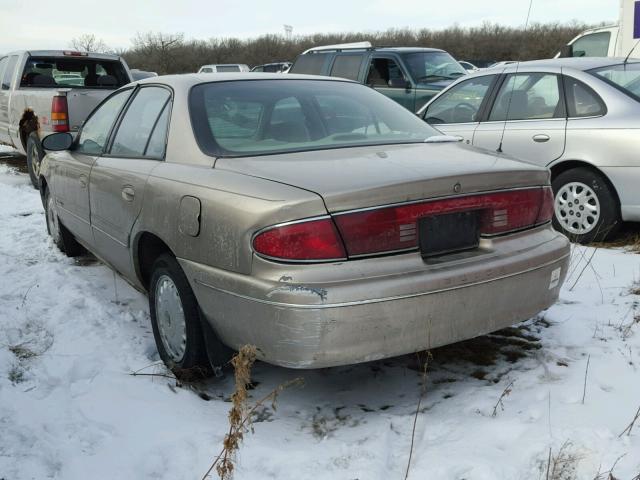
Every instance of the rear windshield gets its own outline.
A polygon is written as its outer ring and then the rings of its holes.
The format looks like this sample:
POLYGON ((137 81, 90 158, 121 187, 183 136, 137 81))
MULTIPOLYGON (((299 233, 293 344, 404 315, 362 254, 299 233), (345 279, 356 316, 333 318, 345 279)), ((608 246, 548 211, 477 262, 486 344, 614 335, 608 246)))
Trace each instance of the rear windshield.
POLYGON ((216 71, 219 73, 230 72, 240 72, 240 67, 237 65, 220 65, 216 67, 216 71))
POLYGON ((205 83, 195 86, 190 93, 189 103, 192 125, 199 145, 208 155, 230 157, 281 153, 357 146, 411 143, 419 143, 438 132, 399 104, 372 89, 356 83, 313 80, 255 80, 205 83))
POLYGON ((634 99, 640 102, 640 63, 626 63, 593 69, 588 72, 592 74, 617 88, 634 99))
POLYGON ((95 59, 78 57, 72 58, 48 57, 30 57, 27 61, 21 79, 20 87, 53 88, 59 87, 72 88, 86 88, 114 90, 130 82, 124 67, 120 61, 95 59))
POLYGON ((404 54, 405 61, 415 82, 420 83, 426 83, 456 79, 467 73, 461 65, 452 57, 448 53, 435 51, 436 52, 419 52, 404 54))

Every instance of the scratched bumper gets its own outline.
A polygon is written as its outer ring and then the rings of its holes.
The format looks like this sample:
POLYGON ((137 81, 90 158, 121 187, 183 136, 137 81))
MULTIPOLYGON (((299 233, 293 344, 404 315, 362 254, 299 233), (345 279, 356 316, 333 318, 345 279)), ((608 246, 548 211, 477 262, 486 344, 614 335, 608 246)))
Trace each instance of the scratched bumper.
POLYGON ((541 227, 535 230, 492 240, 483 240, 480 251, 452 256, 442 263, 425 262, 417 252, 393 256, 319 265, 283 265, 255 258, 252 276, 234 274, 185 260, 180 260, 205 315, 224 343, 234 348, 247 344, 256 344, 264 361, 292 368, 315 368, 357 363, 419 351, 467 339, 494 331, 532 317, 555 302, 566 273, 569 250, 567 239, 548 227, 541 227))

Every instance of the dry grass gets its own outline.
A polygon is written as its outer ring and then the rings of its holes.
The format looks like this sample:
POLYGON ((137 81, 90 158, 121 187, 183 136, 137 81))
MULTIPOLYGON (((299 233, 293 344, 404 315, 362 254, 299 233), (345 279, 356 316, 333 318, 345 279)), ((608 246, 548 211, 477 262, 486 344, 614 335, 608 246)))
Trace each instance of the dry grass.
POLYGON ((554 454, 551 448, 549 450, 549 456, 543 471, 545 472, 544 480, 575 480, 576 478, 577 465, 581 458, 579 455, 571 452, 572 443, 568 440, 563 443, 558 452, 554 454))
POLYGON ((275 412, 277 396, 284 390, 294 385, 299 385, 303 383, 302 378, 296 378, 277 386, 276 388, 259 400, 252 407, 248 403, 248 388, 251 384, 251 370, 256 359, 257 351, 256 347, 252 345, 244 345, 230 362, 234 368, 235 384, 235 390, 231 397, 232 406, 228 416, 229 420, 229 429, 223 441, 222 449, 205 474, 203 480, 209 477, 214 468, 221 480, 228 480, 232 478, 235 467, 234 463, 235 455, 246 432, 250 427, 254 413, 264 406, 267 402, 271 402, 271 407, 275 412))

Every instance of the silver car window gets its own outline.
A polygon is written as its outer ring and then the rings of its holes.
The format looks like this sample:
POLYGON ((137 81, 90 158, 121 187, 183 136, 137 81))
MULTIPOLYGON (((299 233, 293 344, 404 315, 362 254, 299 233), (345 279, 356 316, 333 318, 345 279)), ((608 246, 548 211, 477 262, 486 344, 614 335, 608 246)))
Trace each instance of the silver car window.
POLYGON ((477 77, 466 80, 454 86, 435 100, 427 109, 425 113, 425 120, 431 124, 469 123, 478 121, 477 116, 482 103, 495 76, 491 75, 477 77))
POLYGON ((167 130, 171 105, 169 101, 165 106, 160 116, 157 121, 152 134, 150 138, 144 154, 145 157, 154 158, 163 158, 165 151, 167 135, 167 130))
POLYGON ((488 121, 522 120, 549 119, 564 116, 557 75, 541 73, 522 73, 509 75, 502 85, 494 103, 488 121))
POLYGON ((565 76, 564 79, 565 90, 567 101, 567 112, 569 117, 573 118, 577 117, 598 116, 606 114, 606 108, 602 100, 595 91, 583 83, 574 78, 565 76))
POLYGON ((117 93, 107 99, 87 120, 83 126, 77 141, 75 149, 76 152, 94 155, 98 155, 102 153, 106 144, 111 129, 117 117, 130 95, 132 90, 128 89, 117 93))
POLYGON ((139 91, 127 109, 117 130, 109 153, 114 156, 139 157, 143 156, 148 142, 159 116, 171 95, 167 89, 156 87, 145 87, 139 91))

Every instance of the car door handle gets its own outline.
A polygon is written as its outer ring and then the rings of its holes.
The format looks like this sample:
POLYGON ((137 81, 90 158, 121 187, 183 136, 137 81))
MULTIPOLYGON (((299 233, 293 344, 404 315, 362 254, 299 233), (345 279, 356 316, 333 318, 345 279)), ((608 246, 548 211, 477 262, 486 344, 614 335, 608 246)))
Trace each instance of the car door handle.
POLYGON ((550 139, 549 135, 543 134, 537 134, 532 137, 532 138, 534 142, 543 143, 549 141, 550 139))
POLYGON ((85 175, 80 175, 79 178, 79 183, 81 188, 86 188, 87 186, 87 176, 85 175))
POLYGON ((134 188, 126 186, 128 187, 123 187, 122 192, 122 197, 125 201, 130 202, 134 201, 135 193, 134 188))

